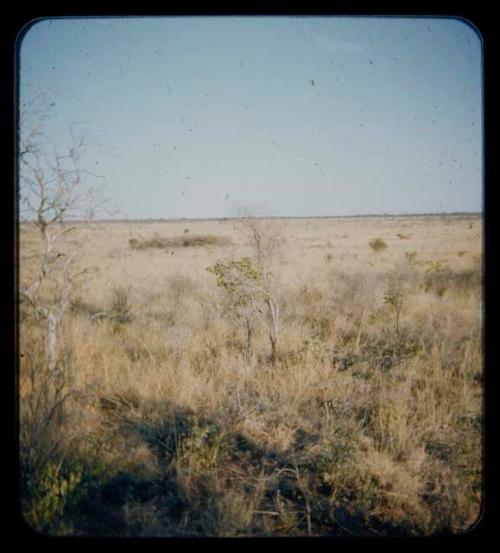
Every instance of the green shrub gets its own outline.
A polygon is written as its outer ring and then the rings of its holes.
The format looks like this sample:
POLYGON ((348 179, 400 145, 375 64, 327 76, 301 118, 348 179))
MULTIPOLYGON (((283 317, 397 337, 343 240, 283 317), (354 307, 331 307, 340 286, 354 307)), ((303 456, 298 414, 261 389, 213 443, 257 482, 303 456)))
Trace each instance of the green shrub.
POLYGON ((383 250, 387 248, 387 245, 384 240, 380 238, 375 238, 377 239, 373 239, 369 242, 369 246, 374 250, 372 251, 378 252, 383 250))
POLYGON ((50 461, 41 468, 36 469, 25 462, 21 462, 21 496, 22 510, 28 524, 34 529, 41 532, 56 533, 61 524, 66 522, 66 526, 72 510, 76 509, 79 502, 101 477, 98 471, 90 469, 80 462, 58 462, 50 461))
POLYGON ((227 262, 218 262, 214 265, 206 269, 216 276, 218 286, 224 288, 228 293, 232 294, 244 290, 237 299, 237 304, 246 303, 252 294, 246 290, 245 285, 249 282, 259 282, 262 278, 262 272, 258 266, 257 267, 249 257, 245 257, 238 260, 231 260, 227 262))
POLYGON ((214 423, 203 421, 193 415, 188 422, 190 426, 188 434, 179 440, 177 455, 177 462, 184 465, 188 465, 195 473, 207 471, 216 466, 221 456, 223 457, 225 453, 224 441, 225 435, 214 423))

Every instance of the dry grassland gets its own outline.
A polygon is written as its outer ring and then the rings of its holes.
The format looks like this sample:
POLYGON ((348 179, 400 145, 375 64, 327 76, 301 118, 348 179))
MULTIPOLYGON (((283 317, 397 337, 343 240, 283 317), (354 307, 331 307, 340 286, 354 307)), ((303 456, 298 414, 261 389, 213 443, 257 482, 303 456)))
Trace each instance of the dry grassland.
MULTIPOLYGON (((20 392, 24 514, 30 525, 52 534, 134 536, 255 536, 424 535, 461 532, 473 525, 480 515, 482 480, 482 220, 479 216, 269 220, 261 223, 280 241, 272 257, 272 291, 280 310, 277 357, 272 361, 266 327, 255 320, 250 351, 230 295, 207 269, 218 261, 254 256, 254 250, 233 220, 136 223, 101 223, 88 233, 79 263, 89 271, 76 294, 64 322, 66 369, 60 391, 44 370, 43 330, 27 304, 20 303, 20 392), (387 247, 369 246, 378 237, 387 247)), ((38 261, 38 238, 33 228, 20 229, 20 281, 27 282, 38 261)))

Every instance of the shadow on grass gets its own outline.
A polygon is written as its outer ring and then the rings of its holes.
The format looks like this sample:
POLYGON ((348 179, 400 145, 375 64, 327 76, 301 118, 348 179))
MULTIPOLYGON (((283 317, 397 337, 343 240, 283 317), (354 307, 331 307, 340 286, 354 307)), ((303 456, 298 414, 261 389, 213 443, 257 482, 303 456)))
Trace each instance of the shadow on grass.
POLYGON ((333 501, 331 491, 315 484, 316 465, 307 458, 308 437, 298 433, 296 442, 288 452, 282 453, 262 446, 247 436, 221 426, 218 422, 173 405, 162 405, 162 411, 168 414, 159 422, 128 416, 126 402, 114 402, 111 411, 109 401, 103 403, 103 417, 111 417, 117 431, 130 433, 148 448, 156 460, 157 469, 153 475, 132 469, 95 480, 67 513, 69 534, 89 536, 162 537, 251 536, 340 536, 409 535, 417 531, 409 526, 391 526, 371 517, 346 496, 342 501, 333 501), (245 518, 227 503, 227 496, 241 498, 237 508, 247 509, 258 483, 265 483, 261 495, 256 499, 249 517, 245 518))

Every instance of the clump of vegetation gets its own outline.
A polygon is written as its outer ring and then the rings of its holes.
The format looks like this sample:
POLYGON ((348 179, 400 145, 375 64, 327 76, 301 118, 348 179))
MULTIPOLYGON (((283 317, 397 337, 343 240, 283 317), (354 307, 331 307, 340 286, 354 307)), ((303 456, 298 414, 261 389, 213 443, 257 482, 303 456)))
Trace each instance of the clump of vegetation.
POLYGON ((38 470, 33 471, 22 465, 22 509, 27 522, 33 528, 44 533, 53 533, 57 534, 64 531, 66 519, 71 516, 91 488, 99 485, 102 478, 98 471, 87 466, 80 462, 61 460, 57 463, 52 460, 38 470))
POLYGON ((416 261, 417 253, 416 251, 405 251, 405 256, 406 260, 410 263, 414 263, 416 261))
POLYGON ((370 241, 369 244, 373 251, 378 252, 385 250, 387 248, 387 244, 386 243, 383 239, 379 238, 375 238, 370 241))
POLYGON ((195 247, 226 246, 231 244, 231 240, 225 237, 209 235, 195 235, 185 236, 163 237, 156 235, 154 237, 146 239, 132 238, 129 239, 129 244, 131 248, 140 250, 153 248, 160 249, 168 249, 184 247, 195 247))
POLYGON ((131 310, 130 299, 130 289, 118 285, 117 287, 113 288, 111 302, 110 317, 116 325, 123 325, 131 322, 133 318, 131 310))
POLYGON ((258 267, 257 268, 249 257, 245 257, 238 260, 231 260, 227 262, 218 262, 213 266, 206 269, 216 275, 218 286, 222 287, 230 293, 235 295, 235 307, 244 304, 248 301, 250 292, 247 288, 251 286, 250 282, 258 282, 262 280, 262 274, 258 267))
POLYGON ((449 268, 445 267, 440 261, 429 263, 424 273, 423 282, 423 287, 426 292, 432 292, 441 298, 447 291, 452 291, 456 293, 464 293, 470 290, 477 289, 481 286, 482 280, 482 272, 480 267, 476 267, 461 271, 455 271, 449 268))

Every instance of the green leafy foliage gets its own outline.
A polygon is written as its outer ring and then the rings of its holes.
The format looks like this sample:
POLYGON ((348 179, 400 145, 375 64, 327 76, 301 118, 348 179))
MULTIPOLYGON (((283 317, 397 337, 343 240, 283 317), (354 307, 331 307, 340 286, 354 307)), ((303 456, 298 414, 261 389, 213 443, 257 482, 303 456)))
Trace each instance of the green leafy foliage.
POLYGON ((180 464, 188 464, 190 468, 196 472, 210 469, 216 466, 219 457, 223 454, 223 449, 224 435, 214 423, 201 421, 196 417, 191 417, 189 420, 190 429, 188 435, 184 436, 180 441, 177 454, 177 459, 180 464))
POLYGON ((245 257, 238 260, 231 260, 227 262, 218 262, 206 270, 216 275, 218 286, 222 287, 231 293, 248 280, 256 282, 262 280, 262 272, 253 262, 249 257, 245 257))
POLYGON ((377 252, 385 250, 387 247, 387 245, 384 240, 380 238, 375 238, 377 239, 372 239, 369 243, 369 245, 372 249, 373 251, 377 252))
POLYGON ((225 262, 219 261, 212 266, 207 268, 208 271, 215 275, 218 286, 222 288, 232 296, 233 304, 235 308, 246 306, 256 294, 255 290, 251 285, 256 285, 262 282, 262 272, 249 257, 245 257, 235 260, 230 260, 225 262))
POLYGON ((21 488, 22 496, 22 508, 27 522, 35 529, 42 532, 52 532, 57 530, 59 524, 71 509, 75 508, 78 503, 99 478, 97 472, 89 470, 86 466, 78 462, 58 462, 51 461, 42 468, 37 470, 31 470, 23 464, 21 488))

